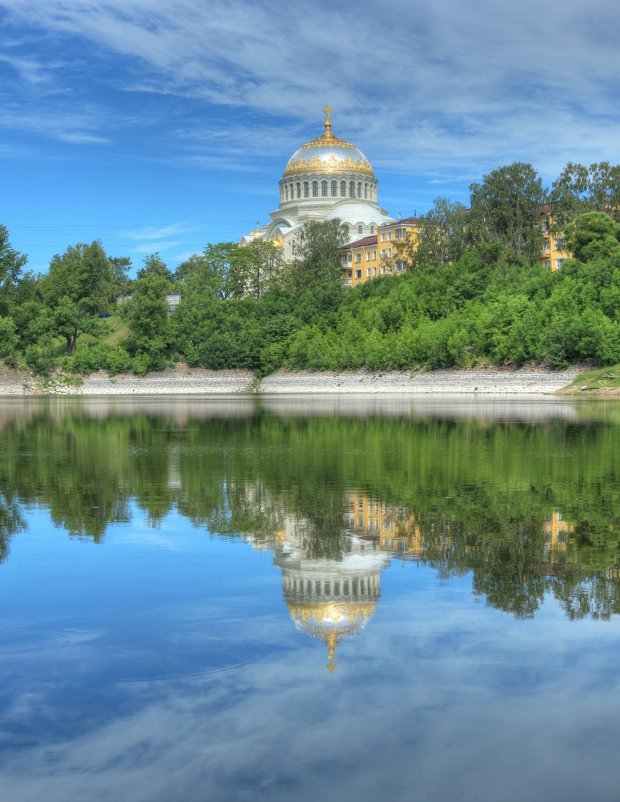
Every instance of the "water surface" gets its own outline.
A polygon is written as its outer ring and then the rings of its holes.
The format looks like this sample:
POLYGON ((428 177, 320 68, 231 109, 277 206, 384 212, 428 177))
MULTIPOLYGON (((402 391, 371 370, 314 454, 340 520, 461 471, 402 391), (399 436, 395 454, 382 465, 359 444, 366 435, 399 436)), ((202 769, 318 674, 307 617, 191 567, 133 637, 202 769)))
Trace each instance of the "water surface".
POLYGON ((0 404, 0 792, 11 802, 212 800, 508 800, 617 800, 620 704, 620 406, 553 401, 524 402, 386 398, 236 399, 8 400, 0 404))

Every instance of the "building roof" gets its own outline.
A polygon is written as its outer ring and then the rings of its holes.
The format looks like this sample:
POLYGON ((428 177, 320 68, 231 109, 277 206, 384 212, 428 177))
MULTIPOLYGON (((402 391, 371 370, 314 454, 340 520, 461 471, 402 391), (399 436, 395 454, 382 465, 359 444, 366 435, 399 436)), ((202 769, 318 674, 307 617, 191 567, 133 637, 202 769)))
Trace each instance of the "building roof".
POLYGON ((358 247, 363 247, 375 244, 377 244, 377 235, 371 235, 356 241, 347 244, 341 247, 341 249, 346 249, 358 247))
POLYGON ((395 225, 402 224, 415 224, 420 222, 420 218, 411 216, 403 219, 399 219, 388 223, 382 224, 382 227, 395 225))

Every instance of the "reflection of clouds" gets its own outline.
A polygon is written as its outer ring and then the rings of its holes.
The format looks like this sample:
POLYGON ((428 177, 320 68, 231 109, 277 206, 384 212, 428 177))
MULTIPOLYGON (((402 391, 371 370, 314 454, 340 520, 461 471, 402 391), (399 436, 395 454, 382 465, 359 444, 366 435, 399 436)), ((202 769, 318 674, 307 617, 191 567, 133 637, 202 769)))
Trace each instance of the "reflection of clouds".
MULTIPOLYGON (((12 752, 0 777, 7 799, 18 802, 44 798, 50 802, 64 802, 68 799, 193 800, 371 800, 380 799, 473 800, 615 800, 619 676, 610 668, 617 663, 618 622, 587 626, 566 621, 554 607, 535 622, 515 622, 492 610, 462 603, 461 594, 438 590, 425 572, 413 590, 387 600, 361 639, 345 642, 341 648, 348 656, 334 676, 324 671, 322 650, 300 636, 295 650, 281 648, 289 626, 286 620, 222 615, 217 631, 229 641, 257 641, 257 626, 263 646, 241 665, 221 664, 218 671, 187 679, 175 677, 112 689, 117 696, 128 696, 132 704, 116 701, 121 713, 108 705, 99 723, 77 739, 65 734, 53 743, 12 752)), ((186 633, 199 642, 205 621, 186 633)), ((84 688, 87 695, 100 693, 109 682, 102 678, 103 689, 84 688)), ((88 664, 92 666, 99 653, 94 642, 88 664)), ((74 675, 69 668, 65 681, 70 685, 74 675)))

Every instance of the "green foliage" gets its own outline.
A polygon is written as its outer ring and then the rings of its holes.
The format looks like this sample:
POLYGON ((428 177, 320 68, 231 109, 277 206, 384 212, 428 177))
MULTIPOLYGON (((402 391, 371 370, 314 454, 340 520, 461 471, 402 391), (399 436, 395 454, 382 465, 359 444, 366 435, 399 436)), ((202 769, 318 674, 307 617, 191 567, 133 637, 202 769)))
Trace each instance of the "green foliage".
POLYGON ((468 218, 468 211, 463 204, 450 202, 448 199, 439 197, 434 200, 432 209, 421 218, 421 224, 417 241, 413 242, 408 249, 412 253, 404 253, 408 260, 415 268, 420 265, 440 267, 458 261, 464 253, 467 240, 468 218))
POLYGON ((589 262, 597 258, 608 258, 614 256, 620 256, 620 224, 614 221, 609 215, 599 212, 588 212, 579 216, 567 225, 565 233, 567 244, 575 259, 585 262, 589 262))
POLYGON ((165 367, 170 343, 170 329, 168 307, 166 295, 170 290, 170 282, 159 269, 148 270, 148 266, 135 284, 131 300, 126 304, 126 317, 129 324, 130 332, 127 341, 127 348, 130 354, 136 355, 137 359, 134 363, 140 369, 136 372, 143 372, 143 365, 147 364, 146 369, 160 370, 165 367))
POLYGON ((15 297, 15 291, 20 279, 21 271, 27 260, 27 256, 20 254, 10 246, 8 232, 5 226, 0 225, 0 314, 7 314, 12 308, 15 297))
POLYGON ((347 229, 339 219, 323 221, 309 221, 301 228, 294 246, 294 253, 295 259, 291 267, 291 278, 294 291, 299 292, 317 283, 341 287, 340 247, 347 242, 347 229))
POLYGON ((468 235, 472 243, 500 243, 505 247, 511 260, 523 258, 532 266, 538 262, 540 255, 541 238, 538 225, 540 210, 547 198, 541 179, 531 165, 523 163, 515 163, 506 167, 499 168, 484 176, 481 184, 473 183, 470 188, 471 193, 468 226, 468 235))
POLYGON ((49 310, 51 333, 65 338, 67 355, 72 356, 79 337, 85 333, 97 335, 99 331, 98 315, 108 312, 112 304, 117 286, 116 272, 106 255, 99 241, 95 241, 89 245, 83 244, 68 248, 62 256, 55 256, 52 260, 49 271, 43 281, 43 293, 45 303, 49 310))
POLYGON ((606 162, 595 163, 587 167, 583 165, 569 162, 560 175, 553 183, 550 198, 552 204, 552 217, 556 230, 564 230, 567 224, 580 214, 591 211, 603 212, 616 219, 620 218, 620 165, 613 166, 606 162))
POLYGON ((126 349, 121 346, 101 342, 91 345, 79 345, 65 367, 77 373, 86 374, 99 370, 104 370, 113 375, 127 371, 132 367, 132 360, 126 349))

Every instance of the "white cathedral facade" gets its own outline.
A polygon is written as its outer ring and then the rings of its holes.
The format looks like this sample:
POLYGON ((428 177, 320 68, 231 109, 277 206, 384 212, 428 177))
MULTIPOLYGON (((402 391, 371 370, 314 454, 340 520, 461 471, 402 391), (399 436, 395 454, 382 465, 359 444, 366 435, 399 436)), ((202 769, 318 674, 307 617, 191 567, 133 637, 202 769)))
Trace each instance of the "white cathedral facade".
POLYGON ((294 257, 293 247, 299 229, 307 222, 313 220, 321 221, 338 218, 348 228, 348 242, 376 234, 378 226, 392 220, 378 202, 378 183, 371 164, 356 146, 335 136, 331 129, 331 108, 325 107, 325 129, 322 135, 298 148, 288 161, 279 184, 279 207, 270 213, 270 223, 241 238, 241 244, 247 244, 259 238, 270 241, 282 248, 285 259, 289 261, 294 257))

